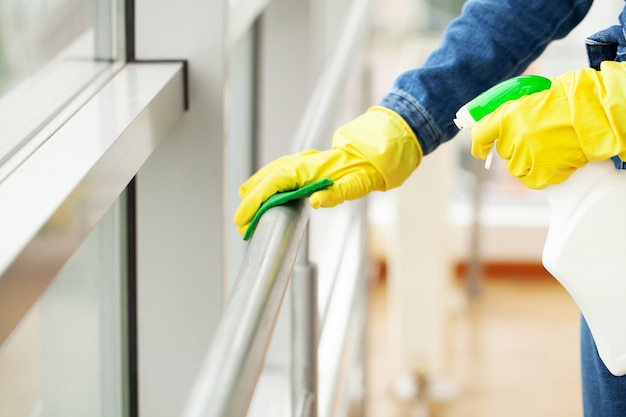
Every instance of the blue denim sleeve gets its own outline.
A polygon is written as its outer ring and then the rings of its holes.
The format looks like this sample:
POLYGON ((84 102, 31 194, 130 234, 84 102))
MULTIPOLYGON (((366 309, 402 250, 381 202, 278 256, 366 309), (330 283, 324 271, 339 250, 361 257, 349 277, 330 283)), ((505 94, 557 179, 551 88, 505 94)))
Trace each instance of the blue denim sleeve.
POLYGON ((459 130, 453 122, 456 111, 464 104, 486 89, 507 78, 521 74, 533 60, 537 58, 551 41, 564 37, 580 22, 587 13, 593 0, 470 0, 465 4, 461 16, 449 24, 444 32, 441 45, 428 58, 422 67, 405 72, 397 78, 391 90, 382 100, 380 104, 395 111, 407 121, 415 133, 425 154, 432 152, 441 144, 457 134, 459 130))

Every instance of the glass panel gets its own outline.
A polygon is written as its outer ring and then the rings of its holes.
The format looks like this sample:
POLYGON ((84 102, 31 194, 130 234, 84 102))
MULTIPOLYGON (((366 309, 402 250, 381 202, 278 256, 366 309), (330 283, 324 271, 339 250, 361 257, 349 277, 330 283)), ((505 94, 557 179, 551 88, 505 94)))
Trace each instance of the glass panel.
POLYGON ((0 349, 0 417, 35 417, 39 416, 94 417, 128 416, 126 395, 127 387, 126 353, 125 296, 126 280, 125 239, 124 198, 121 198, 103 219, 68 263, 4 345, 0 349))
POLYGON ((107 79, 106 74, 123 59, 123 29, 122 0, 41 0, 35 1, 13 0, 0 0, 0 127, 3 133, 0 139, 0 165, 4 164, 31 141, 36 140, 29 148, 34 149, 54 131, 54 126, 42 131, 50 123, 60 116, 64 108, 90 84, 97 80, 107 79))

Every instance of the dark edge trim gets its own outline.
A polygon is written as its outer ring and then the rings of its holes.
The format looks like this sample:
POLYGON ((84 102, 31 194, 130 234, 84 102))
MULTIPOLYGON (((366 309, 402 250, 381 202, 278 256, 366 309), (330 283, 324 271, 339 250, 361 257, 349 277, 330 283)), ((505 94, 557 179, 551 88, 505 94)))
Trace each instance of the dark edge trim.
MULTIPOLYGON (((126 310, 127 316, 127 392, 128 398, 127 411, 129 417, 139 417, 138 334, 137 289, 137 258, 136 225, 136 195, 135 178, 132 178, 126 189, 126 208, 127 280, 126 310)), ((125 34, 126 62, 134 62, 136 50, 135 23, 135 0, 124 0, 125 11, 125 34)))
POLYGON ((135 2, 134 0, 125 0, 125 37, 126 59, 127 62, 133 62, 135 59, 135 2))
POLYGON ((126 188, 126 211, 127 243, 127 321, 128 363, 128 407, 129 417, 139 417, 139 398, 138 363, 138 328, 137 305, 137 244, 136 221, 136 193, 135 178, 133 178, 126 188))

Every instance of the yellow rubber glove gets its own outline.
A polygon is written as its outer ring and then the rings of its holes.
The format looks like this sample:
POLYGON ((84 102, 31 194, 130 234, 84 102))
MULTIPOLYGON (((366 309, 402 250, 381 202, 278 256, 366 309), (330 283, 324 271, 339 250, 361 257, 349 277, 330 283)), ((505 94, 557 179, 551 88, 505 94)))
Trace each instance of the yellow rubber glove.
POLYGON ((262 168, 249 178, 240 188, 241 203, 234 215, 234 222, 242 234, 263 202, 276 193, 294 190, 325 178, 330 178, 335 184, 310 195, 309 200, 313 208, 332 207, 345 201, 361 198, 373 191, 384 191, 401 185, 421 162, 423 153, 414 134, 404 119, 392 110, 382 107, 372 107, 368 111, 337 130, 332 138, 332 149, 325 151, 306 151, 277 159, 262 168))
POLYGON ((481 159, 486 158, 496 139, 496 152, 506 161, 507 170, 530 188, 539 189, 564 181, 570 174, 590 161, 606 160, 616 155, 626 158, 626 63, 609 62, 601 63, 601 72, 587 68, 554 78, 550 89, 532 94, 504 104, 476 124, 472 130, 472 155, 481 159))

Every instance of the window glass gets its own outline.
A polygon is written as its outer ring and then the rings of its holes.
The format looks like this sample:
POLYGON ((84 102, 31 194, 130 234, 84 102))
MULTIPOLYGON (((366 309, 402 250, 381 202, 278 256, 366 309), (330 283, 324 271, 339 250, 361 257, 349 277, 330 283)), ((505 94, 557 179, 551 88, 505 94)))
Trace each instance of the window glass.
POLYGON ((65 120, 76 110, 69 105, 79 106, 80 98, 88 96, 90 91, 106 80, 124 56, 123 46, 123 21, 121 0, 0 0, 0 127, 3 133, 0 137, 0 180, 17 164, 44 141, 65 120))
MULTIPOLYGON (((127 281, 125 195, 122 195, 50 285, 44 294, 0 348, 0 417, 39 417, 43 416, 94 417, 127 416, 129 411, 126 352, 127 340, 126 289, 127 281)), ((67 212, 67 218, 58 218, 59 227, 67 227, 66 222, 71 222, 71 212, 67 212)), ((52 224, 46 234, 59 233, 52 224)))

